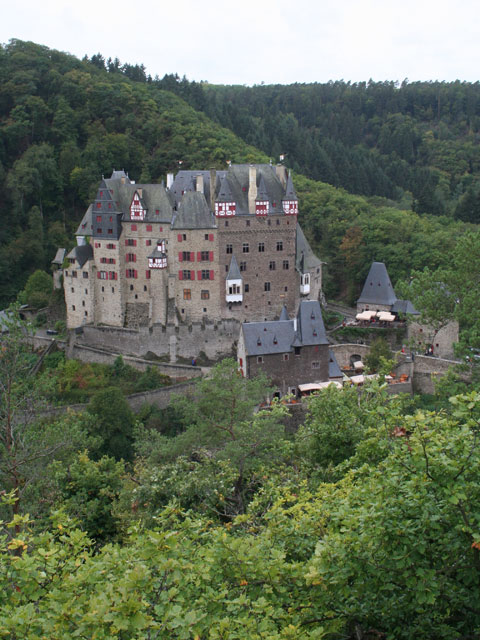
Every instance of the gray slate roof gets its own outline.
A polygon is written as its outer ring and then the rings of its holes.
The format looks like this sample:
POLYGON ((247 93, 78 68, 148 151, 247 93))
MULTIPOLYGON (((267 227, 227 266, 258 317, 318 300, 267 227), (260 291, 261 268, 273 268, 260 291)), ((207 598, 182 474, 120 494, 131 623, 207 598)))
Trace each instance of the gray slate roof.
POLYGON ((399 313, 415 315, 420 315, 420 312, 417 311, 413 305, 410 300, 403 300, 397 299, 393 305, 391 311, 395 313, 399 313))
POLYGON ((294 335, 294 323, 292 319, 285 321, 275 321, 243 323, 242 328, 247 355, 252 356, 291 352, 294 335))
POLYGON ((122 212, 124 221, 130 221, 130 208, 133 197, 136 191, 139 192, 142 205, 146 210, 146 215, 143 222, 153 222, 170 223, 172 219, 173 208, 171 200, 163 184, 139 184, 131 183, 126 181, 122 184, 121 180, 106 179, 105 182, 107 187, 112 193, 112 198, 115 202, 117 209, 122 212))
POLYGON ((227 280, 235 280, 242 279, 241 273, 239 269, 238 264, 234 255, 232 255, 232 258, 230 264, 229 270, 226 277, 227 280))
POLYGON ((91 236, 93 231, 93 227, 92 214, 93 205, 90 204, 81 221, 75 235, 84 236, 91 236))
POLYGON ((89 244, 85 244, 83 245, 75 246, 70 252, 67 257, 70 258, 74 258, 78 263, 81 268, 88 260, 93 259, 93 247, 89 244))
POLYGON ((297 222, 296 237, 296 269, 302 273, 313 270, 318 267, 320 267, 323 263, 314 253, 309 244, 299 224, 297 222))
POLYGON ((230 186, 227 174, 225 173, 220 180, 220 186, 219 191, 215 199, 220 202, 231 202, 234 200, 232 190, 230 186))
POLYGON ((284 305, 282 308, 282 309, 279 320, 281 321, 290 319, 288 313, 286 306, 284 305))
POLYGON ((319 301, 301 301, 296 320, 297 329, 294 320, 282 319, 275 321, 243 323, 242 328, 247 356, 252 356, 291 352, 294 347, 328 344, 319 301))
POLYGON ((172 229, 205 229, 216 228, 215 218, 207 204, 203 194, 195 191, 190 191, 185 193, 172 220, 172 229))
POLYGON ((61 266, 62 265, 65 258, 66 253, 66 249, 64 248, 58 248, 55 257, 52 261, 52 265, 53 264, 61 266))
POLYGON ((259 201, 268 201, 270 200, 265 181, 263 174, 260 174, 260 177, 258 181, 257 193, 256 200, 259 201))
POLYGON ((166 254, 160 250, 158 246, 153 250, 153 252, 152 253, 148 255, 148 258, 154 259, 157 258, 165 258, 166 256, 166 254))
POLYGON ((334 378, 338 378, 343 379, 343 374, 339 366, 333 351, 331 349, 329 352, 329 377, 330 379, 334 378))
POLYGON ((287 200, 296 200, 298 199, 295 191, 291 175, 291 171, 288 174, 284 199, 287 200))
POLYGON ((300 303, 297 315, 297 334, 302 346, 318 345, 323 344, 328 344, 328 340, 326 334, 319 301, 307 300, 300 303))
POLYGON ((358 300, 359 304, 366 304, 391 306, 395 303, 397 299, 384 263, 378 262, 373 262, 367 277, 361 294, 358 300))
MULTIPOLYGON (((220 201, 236 201, 236 215, 249 215, 248 201, 249 173, 250 164, 230 165, 228 170, 216 171, 215 190, 216 199, 220 201), (228 187, 231 193, 228 199, 222 193, 224 176, 228 177, 228 187)), ((252 165, 256 168, 257 200, 260 199, 259 188, 267 196, 263 198, 270 201, 269 214, 283 214, 282 201, 285 197, 285 189, 276 174, 275 167, 265 164, 252 165)), ((192 181, 196 184, 196 179, 199 174, 203 175, 204 193, 207 203, 210 203, 210 171, 195 171, 181 170, 176 176, 170 190, 174 201, 174 205, 179 206, 182 197, 182 193, 187 191, 192 181)))

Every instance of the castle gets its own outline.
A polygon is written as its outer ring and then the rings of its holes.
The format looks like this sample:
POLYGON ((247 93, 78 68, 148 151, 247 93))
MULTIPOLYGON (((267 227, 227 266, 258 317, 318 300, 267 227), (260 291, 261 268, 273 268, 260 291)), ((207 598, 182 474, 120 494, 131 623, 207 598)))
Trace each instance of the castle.
POLYGON ((124 171, 113 171, 112 176, 101 181, 95 199, 86 212, 77 231, 77 245, 67 256, 68 266, 63 269, 68 329, 86 325, 120 327, 134 329, 232 319, 241 322, 273 320, 279 318, 283 307, 291 314, 295 314, 301 299, 319 299, 322 283, 322 263, 313 253, 297 221, 298 201, 291 178, 283 165, 232 165, 225 171, 181 171, 167 176, 167 184, 135 184, 124 171))

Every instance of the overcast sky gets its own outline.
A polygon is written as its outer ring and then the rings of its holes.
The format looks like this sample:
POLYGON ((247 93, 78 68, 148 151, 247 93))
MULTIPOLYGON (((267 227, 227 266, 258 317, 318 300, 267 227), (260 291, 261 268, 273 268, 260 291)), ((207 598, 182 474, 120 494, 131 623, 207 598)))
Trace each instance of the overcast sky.
POLYGON ((6 43, 13 38, 32 41, 82 57, 100 52, 106 57, 118 57, 122 62, 143 63, 152 76, 175 72, 192 80, 226 84, 292 83, 337 80, 363 81, 374 80, 459 80, 477 81, 480 67, 480 3, 472 0, 256 0, 195 2, 191 0, 141 0, 137 2, 117 0, 4 0, 0 17, 0 42, 6 43))

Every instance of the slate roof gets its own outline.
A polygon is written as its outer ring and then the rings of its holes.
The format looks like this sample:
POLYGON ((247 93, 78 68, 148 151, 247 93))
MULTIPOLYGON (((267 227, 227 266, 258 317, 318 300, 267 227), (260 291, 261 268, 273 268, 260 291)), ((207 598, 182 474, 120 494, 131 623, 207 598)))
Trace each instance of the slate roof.
POLYGON ((92 211, 94 205, 90 204, 81 221, 75 235, 83 236, 88 235, 92 235, 93 230, 92 211))
POLYGON ((282 321, 286 320, 288 321, 290 319, 288 313, 286 306, 284 305, 282 308, 282 309, 279 320, 282 321))
POLYGON ((159 247, 158 242, 157 245, 150 255, 148 255, 148 258, 154 258, 152 259, 159 258, 163 258, 167 257, 166 254, 167 253, 162 252, 160 248, 159 247))
POLYGON ((239 269, 238 264, 234 255, 232 255, 232 258, 230 264, 229 270, 226 277, 226 280, 237 280, 242 279, 241 273, 239 269))
POLYGON ((112 193, 112 198, 115 202, 117 209, 122 212, 124 221, 130 221, 130 208, 135 192, 138 191, 142 205, 146 210, 146 215, 143 222, 153 222, 170 223, 172 219, 173 209, 171 200, 163 184, 138 184, 127 182, 122 184, 121 180, 106 179, 105 182, 107 187, 112 193))
POLYGON ((275 321, 244 323, 242 325, 247 356, 252 356, 291 352, 294 335, 294 323, 291 319, 286 321, 275 321))
POLYGON ((220 182, 220 187, 217 197, 216 195, 216 200, 220 202, 231 202, 234 200, 232 190, 229 183, 227 173, 221 177, 220 182))
POLYGON ((413 305, 410 300, 403 300, 397 299, 391 308, 391 312, 415 315, 420 315, 420 312, 417 311, 413 305))
POLYGON ((329 352, 329 378, 339 378, 343 379, 343 374, 339 366, 333 351, 331 349, 329 352))
POLYGON ((93 249, 91 245, 87 243, 87 244, 75 246, 70 252, 67 257, 70 258, 74 258, 78 263, 81 268, 88 260, 93 259, 93 249))
POLYGON ((324 264, 314 253, 309 244, 299 224, 297 222, 296 235, 296 269, 302 273, 313 270, 318 267, 324 264))
POLYGON ((267 190, 264 177, 261 173, 258 182, 256 201, 268 201, 270 200, 268 191, 267 190))
MULTIPOLYGON (((328 344, 319 301, 301 301, 296 320, 282 319, 274 321, 243 323, 242 328, 247 356, 252 356, 291 352, 294 347, 328 344)), ((282 315, 286 315, 286 309, 284 314, 282 309, 282 315)))
MULTIPOLYGON (((216 171, 215 194, 219 201, 234 201, 236 205, 236 215, 249 215, 248 198, 250 164, 232 164, 228 170, 216 171), (228 176, 228 187, 231 193, 228 200, 221 194, 224 176, 228 176)), ((269 214, 283 214, 282 201, 285 197, 285 191, 281 182, 276 174, 275 167, 265 164, 251 165, 256 168, 257 186, 257 200, 260 199, 259 192, 260 186, 262 193, 266 195, 265 199, 270 201, 269 214)), ((203 176, 205 200, 210 204, 210 171, 195 171, 183 170, 178 172, 170 189, 173 199, 174 205, 179 206, 182 196, 182 191, 187 191, 192 180, 196 185, 196 180, 199 173, 203 176)))
POLYGON ((185 193, 172 220, 172 229, 200 229, 215 228, 216 225, 214 216, 206 202, 204 195, 200 192, 193 191, 185 193))
POLYGON ((285 193, 284 200, 296 200, 298 199, 294 188, 293 181, 291 176, 291 172, 288 173, 288 174, 285 193))
POLYGON ((397 299, 388 274, 385 264, 380 262, 373 262, 367 277, 361 294, 357 303, 364 304, 381 305, 390 306, 394 304, 397 299))
POLYGON ((58 248, 55 257, 52 261, 52 265, 53 264, 61 266, 62 265, 65 258, 66 253, 66 249, 64 248, 58 248))
POLYGON ((300 303, 297 315, 297 334, 302 346, 318 345, 323 344, 328 344, 328 340, 326 334, 321 311, 320 302, 312 300, 307 300, 300 303))

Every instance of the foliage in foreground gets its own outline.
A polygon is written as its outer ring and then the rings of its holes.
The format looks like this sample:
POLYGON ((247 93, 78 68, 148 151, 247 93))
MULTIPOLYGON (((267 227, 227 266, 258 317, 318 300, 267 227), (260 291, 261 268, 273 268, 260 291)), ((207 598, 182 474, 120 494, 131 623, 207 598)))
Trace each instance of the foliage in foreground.
MULTIPOLYGON (((264 482, 245 512, 222 525, 194 511, 185 511, 172 502, 157 513, 155 530, 131 529, 123 544, 108 544, 94 552, 85 534, 75 529, 60 511, 53 515, 51 526, 43 533, 32 533, 27 517, 16 516, 0 543, 0 637, 43 638, 176 639, 345 638, 439 638, 447 640, 474 638, 480 631, 480 613, 477 596, 480 583, 480 457, 479 438, 480 393, 453 397, 450 413, 403 414, 399 404, 385 405, 380 427, 375 430, 374 415, 362 441, 344 454, 358 461, 345 467, 337 483, 312 485, 300 474, 277 472, 264 482), (376 453, 374 463, 368 463, 368 451, 376 453)), ((316 419, 326 419, 319 408, 316 419)))

